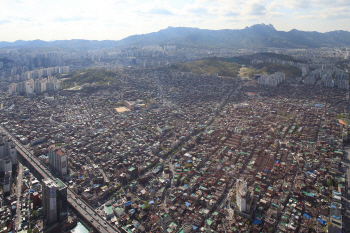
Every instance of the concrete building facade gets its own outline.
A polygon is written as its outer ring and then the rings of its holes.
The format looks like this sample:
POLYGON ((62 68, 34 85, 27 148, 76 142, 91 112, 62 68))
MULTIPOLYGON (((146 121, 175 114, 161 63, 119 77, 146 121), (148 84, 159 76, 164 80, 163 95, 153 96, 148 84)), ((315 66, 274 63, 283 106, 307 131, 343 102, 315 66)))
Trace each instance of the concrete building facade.
POLYGON ((64 149, 59 147, 53 146, 49 148, 49 163, 50 167, 54 169, 58 174, 58 175, 63 176, 67 175, 68 169, 68 162, 66 153, 64 149))

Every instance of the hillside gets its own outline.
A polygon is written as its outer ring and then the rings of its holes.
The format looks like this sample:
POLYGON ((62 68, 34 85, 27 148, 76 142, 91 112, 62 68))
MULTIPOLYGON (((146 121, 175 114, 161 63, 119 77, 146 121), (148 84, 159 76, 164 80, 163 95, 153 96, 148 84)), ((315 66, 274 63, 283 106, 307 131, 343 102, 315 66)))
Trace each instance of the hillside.
POLYGON ((233 77, 237 77, 239 72, 240 66, 239 64, 230 62, 224 61, 221 59, 202 59, 204 60, 200 60, 186 63, 180 63, 172 65, 171 68, 174 69, 184 72, 191 72, 199 74, 203 74, 206 73, 211 74, 218 73, 219 76, 233 77))
POLYGON ((252 66, 257 70, 253 72, 256 74, 272 74, 278 71, 280 72, 284 72, 286 77, 286 78, 290 78, 301 77, 302 74, 300 70, 297 68, 293 66, 285 65, 281 64, 265 63, 259 63, 252 66))
POLYGON ((292 56, 284 54, 280 54, 272 53, 263 52, 261 53, 256 54, 257 56, 261 56, 277 58, 285 61, 301 62, 305 62, 305 61, 294 59, 292 56))
POLYGON ((97 69, 86 69, 88 70, 77 71, 67 78, 63 79, 61 87, 62 89, 66 89, 71 88, 75 86, 80 86, 86 84, 90 84, 95 83, 100 85, 105 84, 112 81, 116 79, 116 73, 112 71, 109 71, 97 69))
POLYGON ((268 57, 281 59, 285 61, 302 62, 306 62, 304 61, 295 59, 291 56, 283 54, 269 53, 259 53, 248 55, 237 57, 226 58, 226 61, 241 64, 245 66, 240 69, 240 75, 245 78, 254 76, 254 74, 271 74, 277 72, 277 71, 284 72, 287 78, 299 77, 302 75, 301 71, 297 68, 293 66, 279 64, 269 63, 260 63, 252 65, 251 63, 251 59, 264 59, 268 57))
POLYGON ((317 32, 311 32, 301 31, 294 29, 290 31, 277 31, 272 25, 258 24, 242 29, 233 29, 213 30, 183 27, 169 27, 156 32, 146 34, 130 36, 119 41, 107 40, 102 41, 92 40, 59 40, 50 42, 38 40, 28 41, 0 42, 0 48, 7 47, 52 47, 64 49, 97 49, 119 47, 141 46, 158 44, 159 45, 176 45, 180 47, 205 48, 207 49, 220 48, 264 48, 268 47, 287 48, 308 48, 331 47, 346 47, 350 46, 350 32, 346 31, 335 31, 323 33, 317 32))
POLYGON ((301 72, 298 68, 292 66, 279 64, 264 63, 260 63, 252 66, 242 67, 240 70, 240 76, 243 78, 253 77, 255 73, 256 74, 266 74, 264 75, 272 74, 278 71, 280 72, 284 72, 286 77, 286 78, 290 78, 301 77, 302 73, 301 72))
MULTIPOLYGON (((301 71, 296 67, 287 65, 270 63, 262 63, 251 65, 250 63, 250 59, 244 57, 224 58, 218 58, 210 58, 184 63, 180 63, 174 64, 169 68, 178 70, 184 72, 190 72, 200 74, 206 73, 211 74, 218 73, 219 76, 233 77, 237 77, 239 75, 244 78, 252 77, 256 74, 272 74, 278 71, 280 72, 284 72, 287 78, 293 78, 301 76, 301 71)), ((269 56, 280 55, 271 53, 269 56)))

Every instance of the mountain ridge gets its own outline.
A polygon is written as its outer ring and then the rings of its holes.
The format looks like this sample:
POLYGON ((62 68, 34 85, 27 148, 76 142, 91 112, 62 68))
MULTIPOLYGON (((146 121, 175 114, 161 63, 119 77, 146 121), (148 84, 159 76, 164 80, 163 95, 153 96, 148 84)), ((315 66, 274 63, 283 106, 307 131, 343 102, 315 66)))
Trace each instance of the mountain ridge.
POLYGON ((302 31, 295 29, 288 31, 277 31, 272 24, 256 24, 242 29, 223 29, 217 30, 203 29, 188 27, 169 27, 158 31, 145 34, 133 35, 120 40, 101 40, 103 41, 79 39, 65 40, 44 41, 39 39, 30 41, 18 40, 14 42, 8 42, 4 41, 0 42, 0 48, 11 47, 19 47, 23 48, 34 47, 53 47, 71 49, 97 49, 118 47, 123 48, 127 47, 151 45, 176 45, 180 47, 207 48, 260 48, 264 47, 291 48, 308 48, 331 47, 337 47, 350 46, 350 31, 338 30, 324 33, 313 31, 302 31))

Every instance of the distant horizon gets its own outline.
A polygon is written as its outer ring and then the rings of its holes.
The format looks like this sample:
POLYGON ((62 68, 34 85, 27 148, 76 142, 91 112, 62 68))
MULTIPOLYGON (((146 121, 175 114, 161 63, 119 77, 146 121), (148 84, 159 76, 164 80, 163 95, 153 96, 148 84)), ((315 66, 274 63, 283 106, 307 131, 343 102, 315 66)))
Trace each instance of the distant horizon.
MULTIPOLYGON (((103 39, 99 40, 95 39, 73 38, 69 39, 53 39, 49 40, 39 39, 28 40, 18 39, 14 41, 0 41, 0 42, 4 42, 13 43, 19 41, 29 42, 32 41, 41 41, 48 42, 63 41, 68 40, 66 41, 77 40, 96 41, 117 41, 122 40, 131 36, 134 36, 147 34, 162 31, 160 30, 164 30, 168 28, 191 28, 203 30, 212 30, 216 31, 223 30, 242 30, 248 27, 251 27, 255 25, 261 25, 265 23, 257 23, 243 28, 235 29, 211 29, 195 27, 175 26, 169 26, 165 28, 161 29, 157 31, 153 31, 140 34, 136 34, 130 35, 121 39, 114 39, 116 40, 110 39, 103 39)), ((276 30, 276 31, 280 31, 289 32, 293 30, 303 31, 307 32, 311 32, 326 33, 336 31, 346 31, 350 32, 350 30, 336 30, 323 32, 317 31, 309 31, 301 30, 294 28, 290 30, 286 31, 284 30, 280 30, 276 29, 274 25, 272 24, 271 24, 276 30)), ((265 24, 265 25, 269 25, 270 24, 265 24)))
POLYGON ((156 32, 169 26, 176 27, 188 27, 215 30, 228 29, 242 29, 247 26, 261 23, 272 24, 279 31, 288 31, 295 29, 302 31, 315 31, 323 33, 338 30, 350 31, 350 0, 307 0, 303 1, 297 0, 173 0, 166 1, 158 0, 101 0, 97 2, 92 0, 75 0, 58 2, 53 0, 33 0, 29 1, 21 0, 14 1, 0 1, 0 21, 1 41, 13 42, 19 40, 30 41, 38 39, 45 41, 56 40, 70 40, 75 38, 89 40, 120 40, 129 36, 156 32))

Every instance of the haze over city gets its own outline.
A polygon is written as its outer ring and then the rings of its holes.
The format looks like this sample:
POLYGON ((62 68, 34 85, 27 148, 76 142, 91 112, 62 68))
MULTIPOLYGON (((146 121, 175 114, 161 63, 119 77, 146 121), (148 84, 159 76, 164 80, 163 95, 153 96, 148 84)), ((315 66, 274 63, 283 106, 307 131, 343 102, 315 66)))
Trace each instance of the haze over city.
POLYGON ((36 0, 30 1, 9 1, 1 0, 0 5, 0 21, 1 41, 32 40, 39 39, 48 41, 53 40, 79 39, 98 40, 119 40, 132 35, 154 32, 169 26, 178 27, 195 27, 203 29, 241 29, 258 23, 273 24, 277 30, 284 31, 295 29, 306 31, 315 31, 324 32, 336 30, 350 30, 350 0, 331 1, 327 0, 309 0, 305 1, 291 0, 230 0, 166 1, 156 0, 152 1, 122 0, 81 1, 77 0, 69 1, 55 1, 51 0, 45 1, 36 0))

